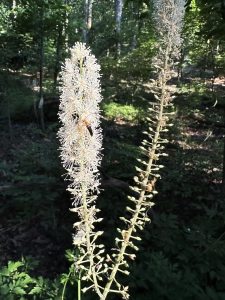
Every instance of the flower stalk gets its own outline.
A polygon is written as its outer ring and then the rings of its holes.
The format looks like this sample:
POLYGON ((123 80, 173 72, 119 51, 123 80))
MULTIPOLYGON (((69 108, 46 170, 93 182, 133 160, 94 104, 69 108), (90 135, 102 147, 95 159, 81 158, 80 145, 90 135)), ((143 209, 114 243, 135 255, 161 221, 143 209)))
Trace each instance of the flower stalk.
POLYGON ((102 220, 95 215, 100 211, 96 208, 95 203, 99 189, 98 169, 101 159, 102 135, 100 124, 100 113, 99 104, 102 99, 100 92, 99 74, 100 68, 95 58, 83 43, 77 43, 71 50, 71 58, 66 60, 62 70, 62 85, 60 103, 59 118, 62 124, 58 134, 61 145, 60 147, 62 163, 67 172, 66 179, 72 182, 68 185, 68 191, 72 194, 74 207, 70 210, 77 213, 80 218, 74 225, 76 232, 73 237, 73 242, 80 250, 80 256, 76 263, 76 271, 85 270, 86 275, 82 276, 92 281, 98 295, 101 296, 101 292, 97 282, 98 272, 96 272, 95 267, 99 262, 99 258, 104 250, 102 245, 95 245, 95 239, 104 232, 94 230, 94 224, 102 220))
MULTIPOLYGON (((155 66, 157 75, 157 80, 153 80, 154 83, 153 92, 155 96, 156 102, 152 103, 149 109, 151 113, 151 118, 148 118, 149 122, 149 132, 145 132, 148 137, 148 141, 144 140, 141 148, 145 156, 147 156, 147 162, 139 160, 145 166, 144 170, 137 168, 140 179, 137 177, 133 179, 141 186, 135 186, 133 189, 139 193, 139 199, 129 198, 135 205, 135 207, 127 207, 127 211, 132 213, 131 219, 121 218, 129 228, 125 230, 118 230, 122 236, 119 240, 117 237, 117 245, 120 246, 119 253, 115 253, 116 260, 111 270, 111 274, 105 287, 103 294, 105 299, 110 290, 111 286, 114 281, 118 287, 118 284, 115 279, 117 273, 122 267, 128 265, 124 259, 128 246, 136 250, 138 248, 133 244, 132 239, 139 239, 135 234, 137 228, 142 230, 146 221, 150 221, 146 216, 146 208, 153 205, 150 201, 155 193, 153 186, 160 175, 156 172, 164 166, 158 164, 159 156, 167 156, 162 151, 164 147, 162 144, 168 141, 162 137, 162 133, 168 130, 165 126, 171 126, 171 124, 167 124, 169 113, 164 112, 169 103, 171 96, 167 88, 167 82, 173 75, 171 68, 174 64, 174 60, 178 58, 181 41, 180 34, 182 26, 182 22, 185 2, 182 0, 155 0, 154 2, 156 27, 158 32, 159 37, 157 45, 159 51, 153 62, 155 66)), ((123 299, 129 299, 128 287, 123 287, 123 290, 119 284, 119 289, 123 299)), ((128 254, 131 260, 135 258, 135 254, 128 254)))

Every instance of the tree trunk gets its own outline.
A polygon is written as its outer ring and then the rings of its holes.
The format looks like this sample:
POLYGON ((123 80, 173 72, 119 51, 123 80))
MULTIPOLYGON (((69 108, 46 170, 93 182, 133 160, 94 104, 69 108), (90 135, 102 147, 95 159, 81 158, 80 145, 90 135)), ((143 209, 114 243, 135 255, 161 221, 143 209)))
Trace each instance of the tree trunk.
POLYGON ((84 14, 83 18, 84 28, 82 33, 83 41, 86 42, 87 40, 87 29, 88 13, 88 0, 84 0, 84 14))
POLYGON ((60 55, 61 51, 60 50, 62 46, 61 39, 62 41, 62 37, 63 29, 64 28, 60 27, 58 29, 58 35, 56 43, 56 58, 54 72, 54 88, 56 92, 57 80, 60 69, 60 62, 59 64, 60 59, 60 55))
POLYGON ((87 26, 88 30, 90 30, 92 26, 92 10, 93 0, 89 0, 88 3, 88 11, 87 26))
POLYGON ((44 101, 43 94, 43 71, 44 53, 44 4, 42 0, 41 11, 41 27, 40 52, 40 94, 39 107, 38 105, 40 120, 40 124, 42 131, 45 131, 44 115, 43 108, 44 101))
POLYGON ((137 43, 138 28, 137 15, 139 19, 139 8, 137 4, 132 2, 132 28, 133 34, 131 42, 131 52, 133 52, 136 47, 137 43))
MULTIPOLYGON (((67 9, 66 13, 66 17, 65 24, 63 27, 63 33, 65 36, 65 48, 68 53, 69 46, 68 45, 68 39, 69 41, 68 35, 68 31, 67 31, 69 20, 68 21, 68 16, 69 14, 67 9)), ((65 0, 65 4, 68 5, 70 1, 65 0)))
POLYGON ((119 59, 121 52, 120 36, 121 28, 122 8, 123 10, 123 0, 116 0, 116 14, 115 12, 116 20, 116 26, 117 42, 117 53, 116 57, 119 61, 119 59))

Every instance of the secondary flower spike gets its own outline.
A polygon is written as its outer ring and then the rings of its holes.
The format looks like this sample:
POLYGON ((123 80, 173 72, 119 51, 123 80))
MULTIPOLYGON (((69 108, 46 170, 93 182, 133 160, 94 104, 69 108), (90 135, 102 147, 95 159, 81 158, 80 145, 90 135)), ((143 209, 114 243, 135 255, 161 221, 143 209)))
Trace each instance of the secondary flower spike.
POLYGON ((71 181, 68 190, 72 193, 74 201, 74 205, 78 206, 83 204, 84 196, 88 206, 97 196, 92 196, 94 191, 98 191, 99 182, 98 175, 98 169, 101 160, 102 136, 102 132, 100 126, 100 113, 99 104, 102 99, 100 92, 99 73, 100 67, 97 63, 95 58, 91 53, 89 48, 86 48, 85 44, 77 43, 71 49, 71 58, 66 59, 65 63, 62 68, 62 80, 59 113, 58 113, 62 126, 58 133, 61 145, 60 146, 62 163, 67 172, 66 179, 71 181))

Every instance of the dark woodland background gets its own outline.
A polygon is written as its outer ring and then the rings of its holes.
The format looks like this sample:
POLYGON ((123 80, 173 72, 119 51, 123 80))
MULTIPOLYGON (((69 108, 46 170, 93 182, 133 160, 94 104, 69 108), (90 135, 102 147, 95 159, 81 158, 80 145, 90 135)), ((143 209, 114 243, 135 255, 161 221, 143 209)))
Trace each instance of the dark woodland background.
MULTIPOLYGON (((72 246, 73 225, 77 217, 68 209, 73 205, 66 188, 68 183, 63 180, 64 171, 61 165, 56 134, 60 126, 57 115, 59 103, 60 69, 63 62, 69 55, 68 49, 78 41, 86 42, 101 65, 101 80, 103 100, 101 104, 104 141, 101 173, 102 191, 97 202, 104 219, 100 226, 105 232, 102 238, 108 251, 114 246, 115 229, 121 225, 119 217, 123 215, 128 202, 127 195, 132 193, 128 186, 133 185, 133 177, 138 175, 135 168, 140 152, 139 147, 144 137, 142 132, 148 129, 146 121, 148 103, 155 100, 151 90, 151 79, 155 76, 151 61, 155 54, 156 35, 152 18, 152 1, 116 1, 44 0, 15 1, 2 0, 0 6, 0 190, 0 300, 29 299, 62 299, 63 283, 67 282, 64 300, 77 299, 77 274, 73 273, 73 260, 71 254, 76 256, 78 250, 72 246), (122 6, 122 18, 118 15, 122 6), (41 97, 45 101, 40 105, 41 97)), ((165 136, 169 141, 165 151, 170 155, 159 162, 165 166, 155 187, 158 193, 153 199, 155 206, 148 213, 152 220, 140 234, 142 241, 138 243, 139 249, 136 260, 130 260, 130 276, 121 276, 120 282, 129 288, 131 300, 209 300, 225 300, 225 149, 224 145, 225 123, 225 2, 221 0, 189 0, 186 4, 186 11, 182 34, 183 42, 179 65, 174 68, 176 76, 168 82, 168 88, 174 96, 170 108, 174 113, 170 120, 174 125, 165 136)), ((95 293, 88 292, 81 299, 99 299, 95 293)), ((121 299, 115 295, 110 295, 108 299, 121 299)))

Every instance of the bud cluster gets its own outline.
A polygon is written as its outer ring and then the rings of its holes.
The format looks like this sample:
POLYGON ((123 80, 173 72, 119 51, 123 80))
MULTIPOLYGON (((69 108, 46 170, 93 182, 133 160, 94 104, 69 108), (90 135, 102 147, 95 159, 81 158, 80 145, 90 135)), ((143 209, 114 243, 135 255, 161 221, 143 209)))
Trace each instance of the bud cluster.
POLYGON ((158 55, 160 54, 161 50, 167 48, 168 54, 172 55, 173 58, 179 56, 180 48, 182 42, 181 33, 183 23, 185 0, 153 0, 154 14, 154 19, 157 31, 159 35, 159 46, 160 46, 158 55), (173 52, 171 53, 172 48, 173 52))

